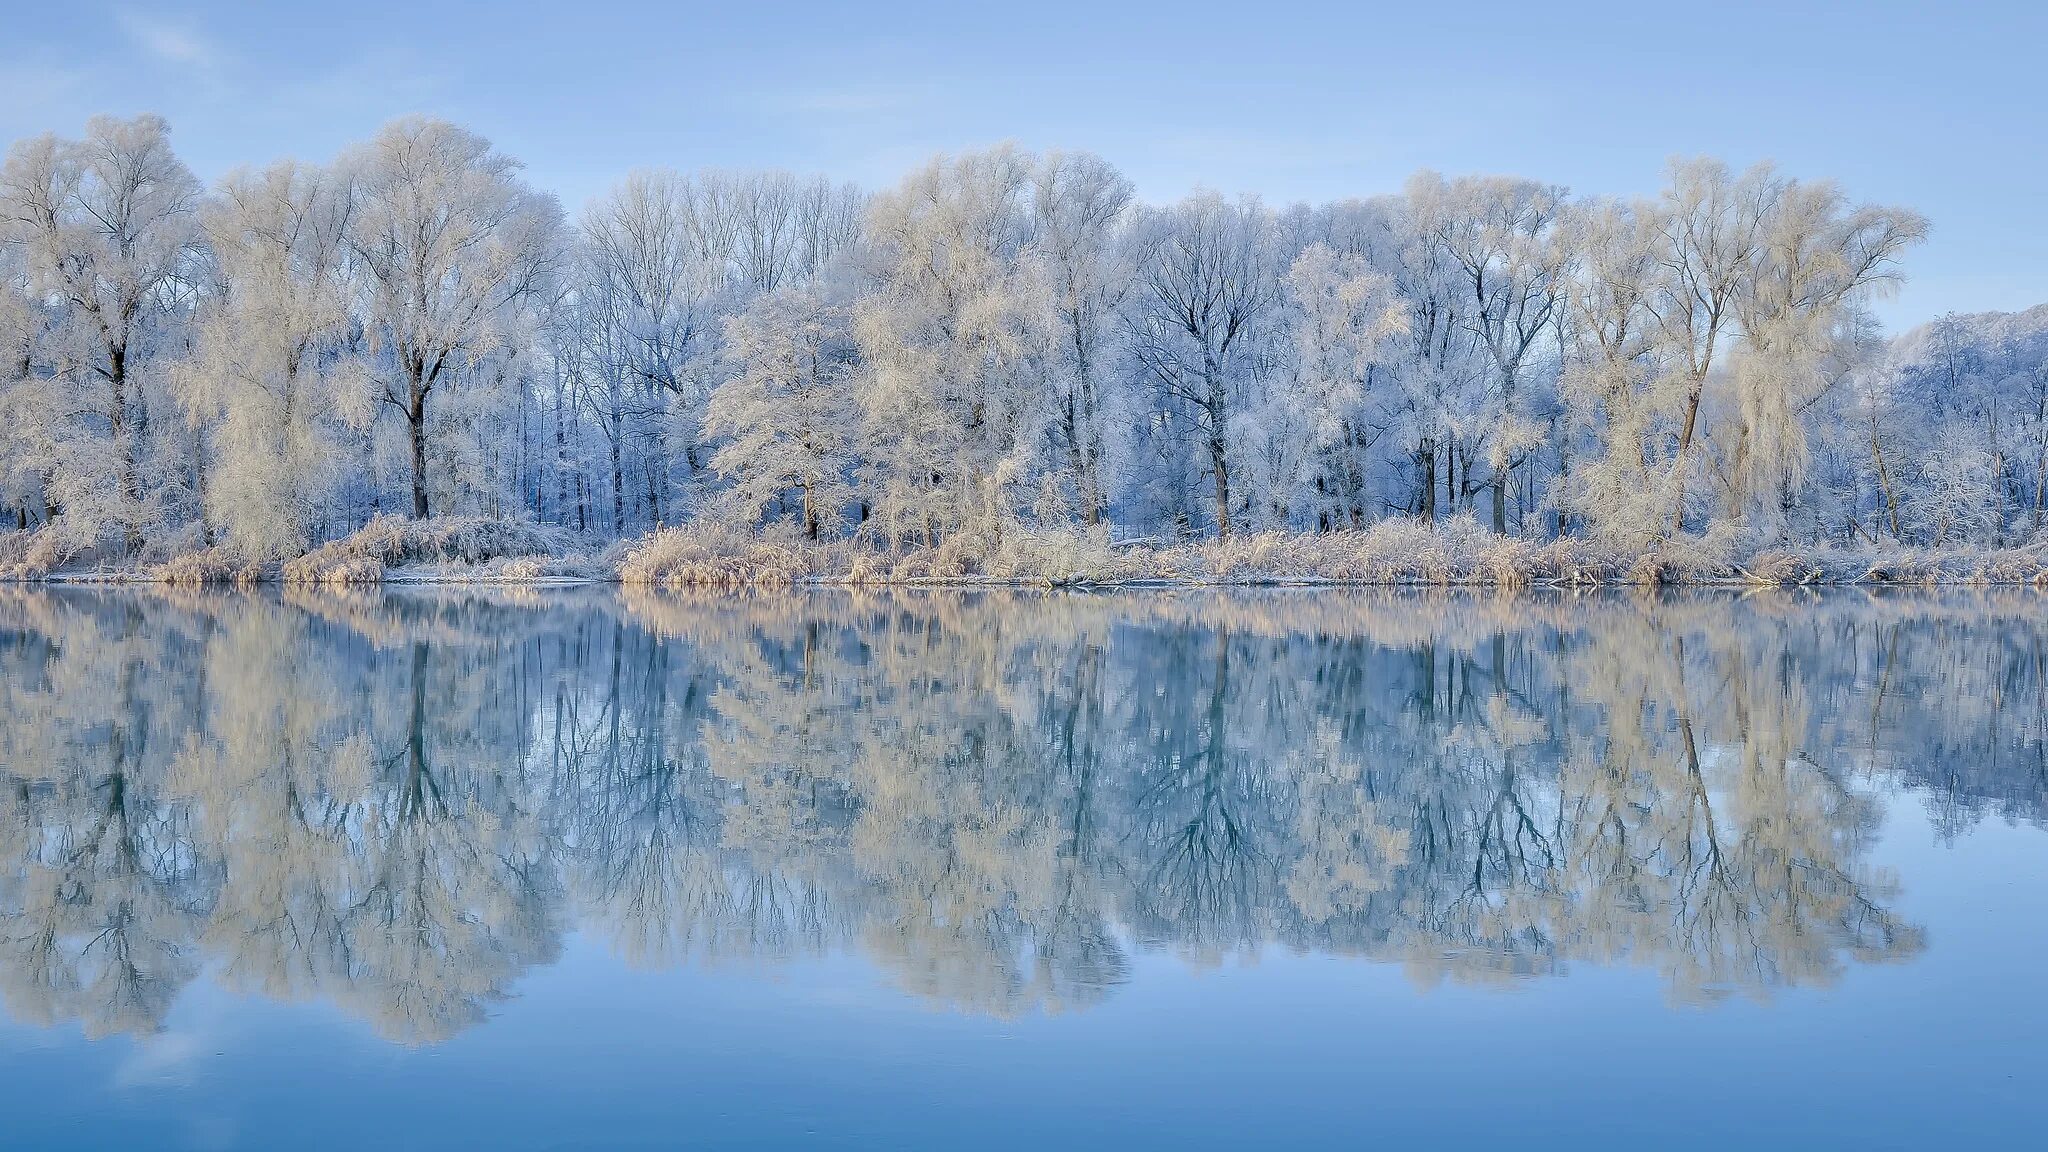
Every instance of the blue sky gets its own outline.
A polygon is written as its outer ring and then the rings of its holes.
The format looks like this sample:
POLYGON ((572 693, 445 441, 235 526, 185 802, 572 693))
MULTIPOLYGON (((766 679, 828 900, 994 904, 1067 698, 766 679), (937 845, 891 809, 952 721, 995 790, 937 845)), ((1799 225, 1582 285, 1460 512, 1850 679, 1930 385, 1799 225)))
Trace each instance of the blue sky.
POLYGON ((1709 152, 1739 164, 1769 157, 1795 175, 1838 178, 1856 198, 1908 204, 1934 219, 1934 238, 1909 258, 1910 285, 1880 312, 1894 328, 1954 310, 2016 309, 2048 301, 2048 120, 2048 4, 1439 3, 1398 5, 1192 2, 988 5, 574 3, 473 5, 357 1, 330 5, 100 4, 28 6, 0 20, 0 138, 77 129, 92 112, 159 111, 171 119, 180 150, 203 176, 287 155, 324 159, 395 114, 428 111, 472 126, 524 160, 535 183, 557 193, 572 211, 634 166, 780 166, 884 185, 930 153, 1000 142, 1094 149, 1124 168, 1149 200, 1171 199, 1198 185, 1285 201, 1390 192, 1415 168, 1541 176, 1589 193, 1651 193, 1668 156, 1709 152))

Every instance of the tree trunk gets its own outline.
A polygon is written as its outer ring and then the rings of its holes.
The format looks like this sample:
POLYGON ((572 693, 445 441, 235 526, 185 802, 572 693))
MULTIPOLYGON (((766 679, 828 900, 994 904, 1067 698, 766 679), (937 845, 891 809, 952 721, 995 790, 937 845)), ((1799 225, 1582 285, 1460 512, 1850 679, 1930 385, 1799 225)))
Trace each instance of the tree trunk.
POLYGON ((2048 454, 2041 454, 2037 456, 2032 514, 2032 531, 2038 536, 2042 527, 2044 515, 2044 508, 2048 508, 2048 454))
POLYGON ((1210 430, 1208 446, 1215 493, 1215 515, 1218 538, 1227 537, 1231 531, 1230 500, 1230 477, 1227 453, 1227 399, 1221 368, 1212 357, 1205 360, 1206 408, 1210 430))
POLYGON ((1100 523, 1106 512, 1106 499, 1100 477, 1101 444, 1097 402, 1086 338, 1077 320, 1074 330, 1076 365, 1076 387, 1066 411, 1070 449, 1072 453, 1084 523, 1091 527, 1100 523))
MULTIPOLYGON (((199 513, 203 545, 210 548, 216 544, 216 537, 209 497, 209 483, 205 461, 204 441, 205 430, 203 425, 195 424, 192 429, 192 460, 194 479, 199 505, 199 513)), ((287 419, 289 419, 289 393, 287 393, 287 419)))
POLYGON ((143 542, 139 525, 141 496, 133 431, 130 426, 130 409, 126 378, 127 350, 123 344, 109 348, 109 378, 112 395, 110 421, 116 452, 125 550, 130 556, 141 550, 143 542))
POLYGON ((426 479, 427 465, 424 394, 417 394, 413 403, 407 410, 411 455, 412 519, 423 520, 430 515, 426 479))
POLYGON ((1993 484, 1995 495, 1994 547, 2001 548, 2005 547, 2005 515, 2007 503, 2006 464, 2005 455, 1998 436, 1997 408, 1994 404, 1989 413, 1990 437, 1994 459, 1993 484))
POLYGON ((1417 456, 1422 473, 1421 516, 1425 523, 1432 525, 1436 522, 1437 504, 1436 479, 1436 451, 1433 444, 1425 446, 1418 451, 1417 456))
MULTIPOLYGON (((2044 498, 2048 498, 2048 444, 2044 444, 2037 448, 2031 526, 2031 532, 2038 537, 2042 527, 2044 514, 2044 498)), ((2043 417, 2036 419, 2040 423, 2048 423, 2048 412, 2044 412, 2043 417)))
POLYGON ((614 535, 623 535, 623 479, 618 416, 615 410, 612 419, 612 435, 610 439, 610 457, 614 520, 614 535))
POLYGON ((1676 481, 1672 522, 1672 530, 1675 534, 1683 529, 1685 470, 1689 457, 1689 451, 1694 439, 1703 390, 1703 381, 1698 381, 1689 391, 1685 418, 1682 427, 1679 444, 1674 466, 1679 471, 1676 481))
POLYGON ((553 402, 556 495, 555 522, 563 525, 566 521, 569 502, 568 481, 568 457, 562 388, 558 379, 553 402))
POLYGON ((1888 516, 1891 531, 1895 541, 1901 539, 1900 523, 1897 498, 1889 475, 1889 471, 1877 432, 1876 422, 1873 415, 1871 439, 1874 459, 1882 496, 1888 516))
POLYGON ((1079 396, 1069 396, 1061 412, 1063 438, 1066 442, 1070 470, 1073 475, 1075 495, 1084 523, 1092 526, 1100 520, 1100 511, 1095 494, 1089 452, 1084 442, 1085 432, 1078 410, 1079 396))
MULTIPOLYGON (((513 490, 518 494, 518 503, 524 504, 527 489, 529 450, 529 387, 526 376, 522 373, 518 385, 518 446, 515 462, 513 490)), ((538 519, 538 506, 534 514, 538 519)))
POLYGON ((1231 534, 1230 491, 1230 480, 1225 441, 1221 436, 1212 435, 1209 442, 1209 449, 1214 485, 1215 516, 1218 539, 1226 537, 1231 534))
POLYGON ((2044 498, 2048 498, 2048 437, 2048 411, 2048 366, 2037 367, 2037 378, 2041 387, 2037 392, 2037 410, 2035 432, 2037 451, 2031 532, 2038 537, 2042 527, 2044 514, 2044 498))

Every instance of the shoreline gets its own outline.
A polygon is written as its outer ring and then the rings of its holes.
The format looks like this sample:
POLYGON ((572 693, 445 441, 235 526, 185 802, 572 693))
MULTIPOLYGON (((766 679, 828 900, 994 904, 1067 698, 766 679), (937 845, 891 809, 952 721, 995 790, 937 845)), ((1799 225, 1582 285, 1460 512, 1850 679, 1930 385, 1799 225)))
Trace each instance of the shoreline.
POLYGON ((1544 540, 1499 536, 1464 517, 1434 525, 1388 520, 1367 529, 1328 533, 1265 532, 1194 541, 1112 540, 1102 531, 1020 527, 961 534, 922 546, 851 540, 798 541, 705 522, 615 541, 578 537, 527 523, 477 519, 407 521, 386 517, 288 560, 248 561, 219 546, 140 561, 55 549, 0 554, 0 582, 83 586, 158 585, 178 587, 279 585, 284 587, 459 586, 535 589, 618 585, 654 590, 748 590, 813 587, 1156 589, 1251 588, 1463 588, 1496 590, 1685 587, 1743 589, 1814 587, 2048 587, 2048 541, 1998 548, 1799 546, 1732 533, 1670 539, 1639 552, 1568 537, 1544 540))
POLYGON ((663 592, 778 591, 808 589, 898 589, 902 588, 1106 591, 1162 591, 1291 588, 1309 590, 1382 589, 1501 591, 1584 591, 1657 588, 1747 590, 1775 589, 1986 588, 2048 590, 2048 576, 2011 577, 1955 576, 1866 576, 1793 580, 1735 577, 1669 577, 1655 580, 1452 577, 1442 578, 1201 577, 1094 579, 974 576, 892 578, 825 576, 762 580, 628 580, 614 576, 508 576, 491 574, 392 572, 378 578, 324 581, 287 579, 273 575, 247 579, 184 580, 143 571, 59 572, 27 577, 0 577, 0 585, 74 587, 280 588, 336 591, 382 587, 458 587, 524 589, 572 589, 606 587, 663 592))

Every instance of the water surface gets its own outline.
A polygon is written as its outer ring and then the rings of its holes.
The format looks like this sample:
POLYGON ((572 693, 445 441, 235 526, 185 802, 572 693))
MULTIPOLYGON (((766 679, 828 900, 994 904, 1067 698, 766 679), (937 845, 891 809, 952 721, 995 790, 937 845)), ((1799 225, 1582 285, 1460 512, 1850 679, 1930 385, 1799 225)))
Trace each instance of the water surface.
POLYGON ((442 590, 266 595, 0 589, 0 1144, 27 1147, 912 1147, 1906 1147, 2033 1138, 2048 1013, 2039 967, 2048 950, 2048 601, 2030 593, 1502 596, 1379 592, 675 595, 442 590))

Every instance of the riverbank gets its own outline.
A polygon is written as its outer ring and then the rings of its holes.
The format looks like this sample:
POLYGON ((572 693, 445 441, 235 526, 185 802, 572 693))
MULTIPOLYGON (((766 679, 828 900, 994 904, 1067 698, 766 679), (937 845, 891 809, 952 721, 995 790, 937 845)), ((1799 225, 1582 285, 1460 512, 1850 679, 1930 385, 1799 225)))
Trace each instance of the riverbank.
POLYGON ((999 535, 962 534, 933 546, 885 550, 844 541, 808 543, 708 525, 661 529, 638 539, 599 545, 554 527, 472 518, 416 522, 384 516, 356 532, 284 562, 249 564, 216 547, 135 563, 93 563, 89 557, 67 556, 34 533, 0 534, 0 579, 48 583, 281 584, 291 585, 466 584, 536 587, 610 583, 679 589, 787 587, 801 585, 878 586, 1175 587, 1284 585, 1482 587, 1944 585, 2048 586, 2048 544, 1987 550, 1791 548, 1746 545, 1741 539, 1685 539, 1642 554, 1621 553, 1578 539, 1537 541, 1497 536, 1467 517, 1430 525, 1391 519, 1366 530, 1319 534, 1261 533, 1197 542, 1121 541, 1077 531, 1009 530, 999 535))

